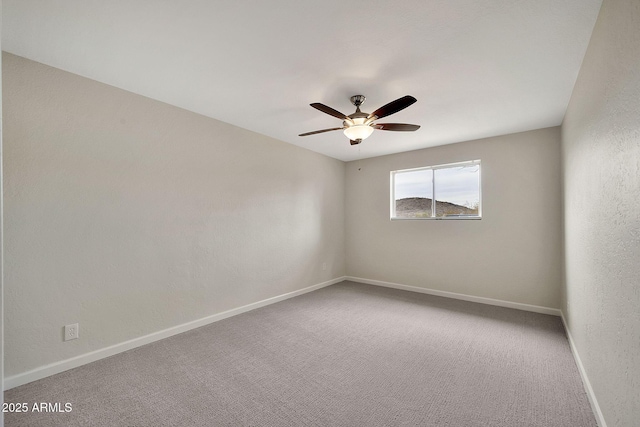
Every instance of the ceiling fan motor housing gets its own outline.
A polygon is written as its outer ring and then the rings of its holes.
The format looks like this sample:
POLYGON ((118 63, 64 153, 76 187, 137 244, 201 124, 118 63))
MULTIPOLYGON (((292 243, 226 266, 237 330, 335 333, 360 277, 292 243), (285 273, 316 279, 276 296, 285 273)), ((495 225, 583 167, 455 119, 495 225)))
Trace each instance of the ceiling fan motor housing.
POLYGON ((347 116, 351 120, 344 120, 343 125, 347 127, 355 125, 360 125, 365 123, 367 118, 370 116, 366 113, 361 112, 358 107, 357 111, 347 116))

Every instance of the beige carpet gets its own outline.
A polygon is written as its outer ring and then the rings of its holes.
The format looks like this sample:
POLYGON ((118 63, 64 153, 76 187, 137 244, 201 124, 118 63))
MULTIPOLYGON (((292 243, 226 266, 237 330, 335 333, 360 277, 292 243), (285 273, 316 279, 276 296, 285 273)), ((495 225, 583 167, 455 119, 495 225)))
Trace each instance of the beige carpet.
POLYGON ((73 410, 68 413, 6 414, 6 426, 427 426, 527 426, 588 427, 596 424, 559 318, 550 316, 353 283, 345 282, 238 316, 7 391, 6 402, 71 402, 73 410))

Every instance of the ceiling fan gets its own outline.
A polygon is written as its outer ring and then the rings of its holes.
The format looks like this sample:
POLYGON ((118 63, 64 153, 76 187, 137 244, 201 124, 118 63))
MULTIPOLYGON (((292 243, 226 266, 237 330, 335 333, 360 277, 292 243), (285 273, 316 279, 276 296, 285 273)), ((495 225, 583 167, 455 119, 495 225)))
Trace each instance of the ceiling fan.
POLYGON ((350 139, 351 146, 359 144, 373 133, 374 129, 393 131, 415 131, 419 129, 420 125, 396 123, 373 123, 378 119, 382 118, 403 110, 417 101, 414 97, 407 95, 391 102, 381 107, 370 114, 361 112, 360 107, 364 102, 366 98, 364 95, 355 95, 350 98, 351 103, 356 107, 356 111, 348 116, 332 108, 320 103, 313 103, 309 105, 325 113, 343 120, 343 126, 304 133, 298 136, 305 136, 337 130, 343 130, 345 135, 350 139))

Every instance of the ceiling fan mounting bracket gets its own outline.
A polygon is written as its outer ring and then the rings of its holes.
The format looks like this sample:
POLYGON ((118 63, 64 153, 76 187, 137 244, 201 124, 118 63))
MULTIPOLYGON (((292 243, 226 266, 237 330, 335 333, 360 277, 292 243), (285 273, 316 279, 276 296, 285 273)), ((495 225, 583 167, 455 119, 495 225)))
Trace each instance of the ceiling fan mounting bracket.
POLYGON ((366 99, 367 98, 363 95, 353 95, 355 96, 351 96, 350 99, 351 103, 355 106, 358 107, 364 103, 366 99))

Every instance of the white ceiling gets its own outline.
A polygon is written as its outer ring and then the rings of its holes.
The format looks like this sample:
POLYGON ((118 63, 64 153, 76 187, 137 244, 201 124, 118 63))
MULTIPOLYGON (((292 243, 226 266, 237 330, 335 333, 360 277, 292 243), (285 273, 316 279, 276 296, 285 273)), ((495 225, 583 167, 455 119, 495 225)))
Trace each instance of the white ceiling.
POLYGON ((138 0, 66 0, 62 1, 3 0, 2 47, 6 51, 183 108, 346 161, 479 138, 559 125, 562 121, 602 0, 320 0, 223 1, 199 0, 166 1, 138 0), (341 121, 308 106, 317 101, 350 115, 354 110, 348 97, 362 93, 368 98, 361 110, 368 112, 409 93, 417 98, 417 104, 380 121, 421 124, 421 129, 413 133, 377 131, 359 146, 352 146, 340 131, 299 138, 301 132, 341 126, 341 121))

